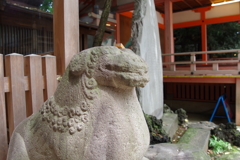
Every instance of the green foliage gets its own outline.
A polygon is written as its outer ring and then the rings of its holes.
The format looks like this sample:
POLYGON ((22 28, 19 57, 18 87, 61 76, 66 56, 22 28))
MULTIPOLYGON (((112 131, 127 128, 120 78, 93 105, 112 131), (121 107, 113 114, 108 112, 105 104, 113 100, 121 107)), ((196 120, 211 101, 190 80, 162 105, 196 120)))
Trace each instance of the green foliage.
POLYGON ((209 25, 207 26, 208 44, 208 50, 218 50, 233 49, 240 48, 240 24, 237 22, 230 22, 228 23, 215 24, 209 25))
MULTIPOLYGON (((240 47, 240 23, 236 22, 229 22, 227 23, 221 23, 217 24, 207 25, 207 42, 208 50, 220 50, 239 49, 240 47)), ((200 26, 195 26, 197 27, 192 27, 176 29, 174 30, 175 44, 175 53, 184 52, 201 51, 201 30, 200 26)), ((215 54, 214 56, 218 58, 236 57, 237 53, 223 53, 219 54, 215 54)), ((176 61, 185 60, 189 60, 191 56, 176 56, 176 61)), ((201 55, 199 55, 195 58, 201 58, 201 55)))
POLYGON ((232 150, 232 147, 230 143, 226 142, 222 141, 224 140, 219 139, 215 136, 213 135, 211 139, 210 137, 209 147, 212 147, 213 148, 213 152, 216 154, 220 154, 225 152, 228 151, 232 150))
POLYGON ((53 12, 53 0, 44 0, 42 4, 40 5, 40 9, 46 12, 54 13, 53 12))

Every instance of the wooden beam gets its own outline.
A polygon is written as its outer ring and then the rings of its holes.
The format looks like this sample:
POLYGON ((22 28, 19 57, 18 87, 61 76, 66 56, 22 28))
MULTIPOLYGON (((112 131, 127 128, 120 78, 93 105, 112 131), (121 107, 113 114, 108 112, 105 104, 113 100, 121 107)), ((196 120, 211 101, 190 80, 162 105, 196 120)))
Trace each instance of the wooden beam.
POLYGON ((206 19, 205 22, 207 24, 211 24, 222 23, 234 21, 239 21, 240 19, 240 14, 236 15, 234 15, 222 17, 216 18, 206 19))
MULTIPOLYGON (((116 12, 121 13, 121 12, 125 12, 134 10, 134 2, 130 2, 132 3, 129 3, 118 6, 116 12)), ((155 6, 161 5, 165 3, 171 2, 171 3, 180 1, 184 1, 182 0, 154 0, 155 4, 155 6)))
POLYGON ((54 37, 54 54, 57 58, 57 72, 60 76, 61 75, 63 74, 73 55, 79 52, 79 21, 78 0, 54 0, 54 11, 53 15, 54 37))
POLYGON ((199 5, 203 6, 201 2, 198 1, 200 0, 195 0, 199 5))
POLYGON ((200 26, 202 23, 205 23, 207 25, 211 24, 222 23, 234 21, 239 21, 240 19, 240 15, 230 15, 232 16, 228 16, 216 18, 205 19, 205 20, 206 21, 202 22, 202 20, 199 20, 188 22, 177 23, 173 24, 173 28, 175 29, 179 28, 183 28, 196 26, 200 26))
POLYGON ((194 8, 192 6, 185 1, 183 1, 185 4, 191 8, 194 8))
POLYGON ((130 11, 134 10, 134 2, 130 2, 132 3, 128 3, 123 5, 118 6, 116 12, 118 13, 130 11))

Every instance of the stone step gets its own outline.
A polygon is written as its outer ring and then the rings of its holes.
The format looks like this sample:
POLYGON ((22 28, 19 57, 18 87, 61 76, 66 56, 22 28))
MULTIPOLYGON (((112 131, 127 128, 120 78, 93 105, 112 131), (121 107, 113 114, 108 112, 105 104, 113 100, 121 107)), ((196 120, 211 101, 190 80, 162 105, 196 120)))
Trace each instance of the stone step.
POLYGON ((177 114, 169 113, 164 113, 162 118, 163 124, 163 128, 166 132, 168 136, 172 139, 174 134, 175 134, 177 129, 178 129, 178 116, 177 114))
POLYGON ((176 144, 164 143, 159 143, 161 144, 150 145, 148 150, 145 154, 144 156, 146 156, 141 160, 211 160, 211 159, 208 154, 198 147, 194 146, 190 144, 180 143, 176 144))
POLYGON ((204 151, 207 152, 208 148, 208 146, 210 135, 210 130, 208 129, 191 128, 190 128, 189 128, 180 139, 178 142, 178 144, 182 143, 189 144, 193 146, 197 146, 198 147, 204 151))

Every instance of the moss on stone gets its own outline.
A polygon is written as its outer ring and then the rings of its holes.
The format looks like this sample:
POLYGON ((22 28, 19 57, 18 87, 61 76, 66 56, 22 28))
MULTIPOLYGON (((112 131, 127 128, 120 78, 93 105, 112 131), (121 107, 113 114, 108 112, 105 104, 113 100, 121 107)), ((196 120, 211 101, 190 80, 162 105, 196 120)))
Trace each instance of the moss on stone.
POLYGON ((185 110, 181 108, 179 110, 178 108, 175 112, 177 115, 178 113, 178 122, 179 126, 183 126, 187 123, 187 119, 188 117, 185 110))
POLYGON ((150 144, 155 144, 159 143, 170 142, 170 139, 163 128, 162 128, 163 126, 162 121, 161 119, 157 119, 155 116, 149 115, 144 113, 145 118, 149 129, 150 135, 150 144))
POLYGON ((182 137, 178 143, 189 143, 193 138, 196 134, 198 129, 196 128, 189 128, 187 132, 185 132, 183 137, 182 137))

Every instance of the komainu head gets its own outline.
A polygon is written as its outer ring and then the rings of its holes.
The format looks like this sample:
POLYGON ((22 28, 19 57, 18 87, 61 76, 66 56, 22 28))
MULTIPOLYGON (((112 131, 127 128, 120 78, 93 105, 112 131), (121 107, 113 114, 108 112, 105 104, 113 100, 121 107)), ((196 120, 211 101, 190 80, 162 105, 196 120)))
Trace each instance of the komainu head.
POLYGON ((129 49, 119 49, 116 47, 105 46, 103 47, 96 47, 86 50, 75 55, 71 61, 69 65, 69 73, 78 76, 85 74, 88 78, 92 79, 92 83, 100 85, 113 87, 118 88, 140 87, 144 87, 148 81, 148 77, 147 73, 148 69, 147 65, 142 58, 135 54, 129 49))

